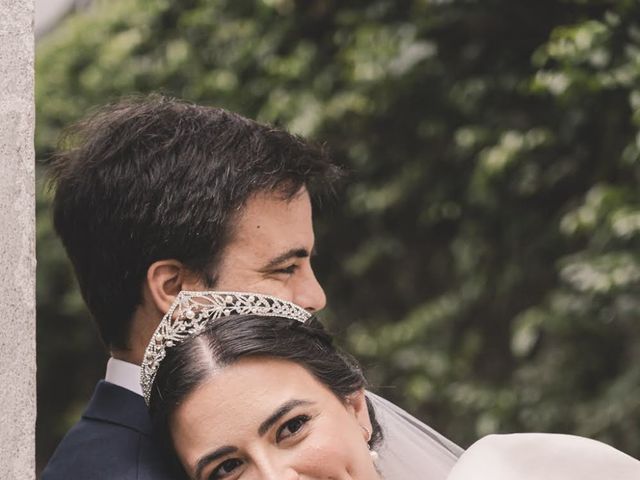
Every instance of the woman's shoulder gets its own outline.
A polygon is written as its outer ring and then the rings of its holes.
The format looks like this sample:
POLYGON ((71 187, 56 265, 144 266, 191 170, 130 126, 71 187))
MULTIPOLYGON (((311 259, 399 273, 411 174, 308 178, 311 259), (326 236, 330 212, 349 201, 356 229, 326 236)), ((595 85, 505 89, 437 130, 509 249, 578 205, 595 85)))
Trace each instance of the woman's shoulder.
POLYGON ((452 470, 447 480, 539 480, 566 480, 570 479, 591 480, 600 480, 604 478, 620 480, 636 480, 640 478, 640 462, 609 445, 587 438, 569 435, 538 433, 521 433, 502 435, 489 435, 479 440, 466 450, 452 470))

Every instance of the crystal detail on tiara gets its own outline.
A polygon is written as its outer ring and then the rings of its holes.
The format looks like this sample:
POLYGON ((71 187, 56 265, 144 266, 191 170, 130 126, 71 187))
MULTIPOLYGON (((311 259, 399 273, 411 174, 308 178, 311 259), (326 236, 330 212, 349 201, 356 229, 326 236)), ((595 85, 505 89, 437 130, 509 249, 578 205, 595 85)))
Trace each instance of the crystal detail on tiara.
POLYGON ((166 350, 202 332, 211 321, 230 315, 256 315, 288 318, 300 322, 304 322, 311 317, 310 313, 296 304, 272 296, 253 293, 202 291, 181 291, 163 318, 152 336, 144 354, 141 369, 140 381, 145 401, 149 405, 153 383, 160 364, 166 355, 166 350))

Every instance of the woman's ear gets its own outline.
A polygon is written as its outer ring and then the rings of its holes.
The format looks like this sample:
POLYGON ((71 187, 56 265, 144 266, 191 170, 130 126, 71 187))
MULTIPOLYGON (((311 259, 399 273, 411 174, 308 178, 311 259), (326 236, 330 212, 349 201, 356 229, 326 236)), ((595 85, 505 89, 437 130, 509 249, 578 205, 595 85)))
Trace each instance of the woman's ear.
POLYGON ((356 392, 348 396, 346 402, 347 406, 347 410, 353 414, 356 421, 361 427, 365 442, 369 441, 371 437, 373 429, 370 418, 364 389, 361 389, 356 392))
POLYGON ((155 262, 148 268, 145 287, 149 298, 157 310, 163 314, 168 310, 181 290, 192 290, 197 285, 196 276, 180 262, 174 259, 168 259, 155 262))

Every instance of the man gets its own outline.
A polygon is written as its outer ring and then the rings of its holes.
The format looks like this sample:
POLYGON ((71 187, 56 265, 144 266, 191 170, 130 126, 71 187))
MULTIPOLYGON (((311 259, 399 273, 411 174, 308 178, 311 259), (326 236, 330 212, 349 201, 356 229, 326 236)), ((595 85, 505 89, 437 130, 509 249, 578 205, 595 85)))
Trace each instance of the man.
POLYGON ((314 245, 311 199, 319 200, 333 189, 340 172, 323 151, 288 133, 265 126, 229 112, 156 96, 138 100, 129 100, 107 107, 75 127, 69 137, 70 148, 59 155, 52 166, 54 223, 74 267, 84 299, 112 356, 108 364, 105 380, 99 382, 87 410, 59 446, 42 475, 43 480, 70 479, 169 479, 177 476, 154 441, 151 426, 139 385, 139 364, 152 333, 180 290, 212 289, 250 291, 275 295, 314 311, 324 308, 325 296, 314 275, 310 260, 314 245))

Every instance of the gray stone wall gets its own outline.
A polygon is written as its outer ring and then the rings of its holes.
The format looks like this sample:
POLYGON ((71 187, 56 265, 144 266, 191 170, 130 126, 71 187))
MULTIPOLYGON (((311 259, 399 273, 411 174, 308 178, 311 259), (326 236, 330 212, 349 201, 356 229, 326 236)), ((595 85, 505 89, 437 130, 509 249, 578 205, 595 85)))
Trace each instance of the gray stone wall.
POLYGON ((30 480, 35 477, 36 361, 35 352, 35 169, 33 140, 34 126, 34 37, 33 32, 34 0, 0 0, 0 114, 0 391, 0 479, 30 480))

